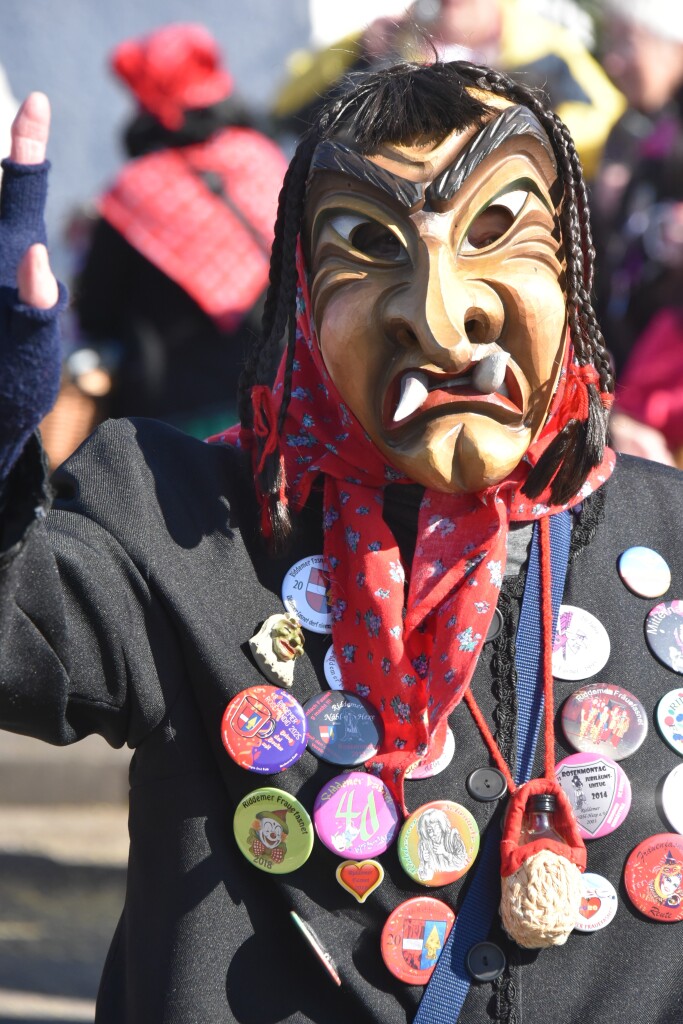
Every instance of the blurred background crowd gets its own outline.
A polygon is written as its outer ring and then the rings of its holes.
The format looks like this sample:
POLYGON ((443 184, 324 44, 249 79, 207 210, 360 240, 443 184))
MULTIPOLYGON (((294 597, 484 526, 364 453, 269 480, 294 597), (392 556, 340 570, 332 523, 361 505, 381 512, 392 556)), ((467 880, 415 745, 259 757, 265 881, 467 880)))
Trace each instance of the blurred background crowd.
MULTIPOLYGON (((72 299, 64 325, 63 383, 57 406, 42 426, 51 465, 60 463, 103 417, 126 415, 158 416, 201 438, 234 421, 237 378, 248 339, 259 327, 278 191, 288 159, 320 102, 351 71, 404 59, 463 58, 492 64, 543 90, 576 139, 590 191, 597 255, 596 304, 619 382, 611 426, 617 449, 683 467, 683 4, 666 0, 274 0, 120 0, 115 4, 65 0, 56 7, 43 0, 4 0, 0 71, 0 140, 6 152, 17 101, 35 88, 47 92, 53 104, 52 175, 47 224, 56 272, 69 286, 72 299)), ((121 905, 127 844, 125 813, 127 756, 95 742, 55 753, 33 740, 5 735, 0 743, 0 1022, 91 1021, 101 962, 121 905)))
POLYGON ((114 14, 82 0, 71 0, 54 20, 43 6, 12 2, 0 86, 0 130, 6 133, 17 101, 30 87, 47 90, 54 104, 53 180, 49 225, 58 271, 70 286, 72 300, 65 332, 64 381, 58 405, 42 427, 50 459, 56 465, 105 416, 140 415, 160 417, 197 436, 205 436, 235 417, 235 389, 246 345, 259 323, 279 187, 288 157, 322 101, 350 72, 400 59, 470 59, 501 68, 542 91, 575 137, 590 189, 597 256, 596 302, 608 346, 613 354, 618 384, 612 427, 613 443, 623 451, 683 466, 683 166, 683 9, 664 0, 431 0, 369 0, 333 5, 323 0, 257 1, 248 6, 205 0, 192 7, 192 23, 182 3, 122 3, 114 14))

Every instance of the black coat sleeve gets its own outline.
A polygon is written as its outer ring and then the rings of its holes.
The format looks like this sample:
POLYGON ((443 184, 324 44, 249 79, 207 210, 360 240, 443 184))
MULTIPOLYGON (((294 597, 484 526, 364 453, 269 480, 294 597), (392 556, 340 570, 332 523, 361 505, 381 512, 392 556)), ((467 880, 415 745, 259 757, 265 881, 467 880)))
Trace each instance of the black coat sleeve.
POLYGON ((161 532, 153 510, 156 500, 145 461, 140 455, 130 422, 107 423, 54 477, 55 500, 46 512, 46 490, 40 482, 39 458, 35 449, 27 451, 6 492, 3 522, 4 551, 0 561, 0 727, 63 745, 95 731, 113 745, 136 744, 160 721, 183 680, 184 667, 176 628, 150 584, 150 562, 163 555, 153 537, 161 532), (134 534, 135 546, 127 541, 134 534))

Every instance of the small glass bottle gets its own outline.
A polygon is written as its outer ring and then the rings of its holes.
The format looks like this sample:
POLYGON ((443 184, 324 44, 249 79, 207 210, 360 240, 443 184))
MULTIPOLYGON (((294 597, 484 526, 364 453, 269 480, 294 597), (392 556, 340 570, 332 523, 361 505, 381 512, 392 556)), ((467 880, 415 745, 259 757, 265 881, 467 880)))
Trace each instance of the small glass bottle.
POLYGON ((564 837, 559 834, 554 826, 554 812, 556 808, 556 797, 552 794, 535 794, 529 799, 523 819, 520 833, 519 846, 525 845, 539 839, 553 840, 560 843, 566 843, 564 837))

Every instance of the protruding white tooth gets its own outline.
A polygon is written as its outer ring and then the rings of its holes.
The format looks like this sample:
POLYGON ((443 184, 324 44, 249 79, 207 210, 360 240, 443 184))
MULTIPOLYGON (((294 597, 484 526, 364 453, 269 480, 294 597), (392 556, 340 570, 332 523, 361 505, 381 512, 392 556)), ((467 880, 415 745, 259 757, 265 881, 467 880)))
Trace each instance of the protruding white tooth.
POLYGON ((397 423, 406 418, 422 406, 429 393, 427 375, 418 371, 411 371, 405 374, 402 381, 400 399, 392 421, 397 423))
POLYGON ((482 394, 502 393, 509 354, 505 352, 496 352, 479 361, 473 371, 472 378, 475 388, 482 394))

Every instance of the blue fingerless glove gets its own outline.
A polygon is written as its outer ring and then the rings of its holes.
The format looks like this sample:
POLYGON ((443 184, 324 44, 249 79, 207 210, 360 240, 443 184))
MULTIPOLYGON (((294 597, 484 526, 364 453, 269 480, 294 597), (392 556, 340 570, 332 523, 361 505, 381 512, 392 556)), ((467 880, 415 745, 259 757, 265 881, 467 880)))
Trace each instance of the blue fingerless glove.
POLYGON ((4 481, 21 453, 28 439, 55 403, 59 388, 62 362, 58 318, 67 300, 65 289, 60 284, 58 303, 46 311, 20 303, 16 285, 17 268, 23 255, 32 244, 46 241, 44 214, 49 164, 25 165, 4 159, 2 187, 0 195, 0 484, 4 481))

